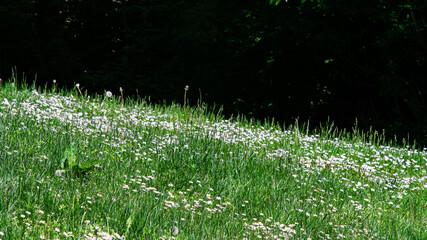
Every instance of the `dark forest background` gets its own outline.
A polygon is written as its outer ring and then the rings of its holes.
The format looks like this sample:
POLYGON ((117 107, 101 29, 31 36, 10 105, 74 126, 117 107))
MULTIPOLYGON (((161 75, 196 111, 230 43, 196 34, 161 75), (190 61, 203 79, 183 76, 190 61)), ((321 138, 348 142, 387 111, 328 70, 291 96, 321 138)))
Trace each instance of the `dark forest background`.
POLYGON ((427 147, 427 81, 426 77, 427 33, 427 0, 360 0, 356 1, 306 0, 273 1, 267 0, 134 0, 0 0, 0 77, 4 80, 10 77, 14 68, 17 73, 25 73, 31 85, 35 76, 39 85, 51 85, 54 78, 58 85, 70 88, 77 82, 91 93, 109 90, 117 94, 121 86, 127 96, 134 95, 149 96, 152 102, 182 102, 185 85, 189 85, 188 99, 193 107, 200 98, 209 104, 224 105, 224 114, 239 113, 258 119, 271 118, 281 122, 292 123, 296 118, 313 126, 330 119, 337 127, 351 129, 357 119, 359 128, 385 130, 388 137, 400 139, 409 137, 427 147))

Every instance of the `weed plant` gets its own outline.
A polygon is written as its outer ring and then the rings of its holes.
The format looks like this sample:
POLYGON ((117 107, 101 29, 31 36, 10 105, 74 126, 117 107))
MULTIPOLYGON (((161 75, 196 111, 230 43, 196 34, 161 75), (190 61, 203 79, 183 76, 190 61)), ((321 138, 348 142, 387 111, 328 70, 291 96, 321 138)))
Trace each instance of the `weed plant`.
POLYGON ((110 95, 93 97, 82 93, 79 88, 69 91, 58 90, 55 85, 52 90, 43 90, 18 85, 15 78, 3 83, 0 95, 0 239, 342 239, 427 239, 426 152, 409 147, 399 148, 386 143, 377 132, 365 136, 356 130, 352 133, 339 132, 329 124, 313 134, 294 126, 285 129, 273 123, 267 124, 254 123, 243 119, 227 119, 199 108, 182 107, 178 105, 162 106, 146 104, 143 100, 132 101, 110 95))

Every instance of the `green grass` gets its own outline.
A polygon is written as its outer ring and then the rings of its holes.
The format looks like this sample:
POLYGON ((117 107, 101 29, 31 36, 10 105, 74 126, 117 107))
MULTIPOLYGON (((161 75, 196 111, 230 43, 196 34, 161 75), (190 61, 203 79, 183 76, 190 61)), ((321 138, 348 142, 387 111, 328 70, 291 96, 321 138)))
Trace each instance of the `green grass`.
POLYGON ((165 106, 148 105, 143 101, 126 101, 122 105, 120 96, 111 98, 82 96, 76 89, 69 92, 54 89, 37 90, 21 86, 15 80, 15 84, 3 84, 0 94, 0 239, 267 239, 427 239, 426 152, 410 148, 400 148, 387 145, 378 133, 364 134, 339 132, 330 126, 319 129, 316 134, 311 135, 295 126, 284 129, 275 124, 264 124, 249 122, 243 119, 228 120, 199 108, 183 108, 177 105, 165 106))

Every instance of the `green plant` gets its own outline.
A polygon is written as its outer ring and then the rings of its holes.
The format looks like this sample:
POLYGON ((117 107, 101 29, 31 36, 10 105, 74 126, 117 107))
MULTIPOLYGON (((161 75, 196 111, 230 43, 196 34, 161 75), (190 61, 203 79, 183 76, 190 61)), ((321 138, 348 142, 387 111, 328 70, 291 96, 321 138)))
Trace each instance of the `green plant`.
POLYGON ((72 142, 70 146, 66 149, 64 153, 64 157, 61 160, 60 166, 62 171, 69 171, 78 175, 84 175, 89 171, 91 170, 99 164, 105 161, 105 160, 100 159, 96 160, 91 160, 83 162, 79 161, 76 155, 77 151, 77 147, 76 147, 74 142, 72 142))

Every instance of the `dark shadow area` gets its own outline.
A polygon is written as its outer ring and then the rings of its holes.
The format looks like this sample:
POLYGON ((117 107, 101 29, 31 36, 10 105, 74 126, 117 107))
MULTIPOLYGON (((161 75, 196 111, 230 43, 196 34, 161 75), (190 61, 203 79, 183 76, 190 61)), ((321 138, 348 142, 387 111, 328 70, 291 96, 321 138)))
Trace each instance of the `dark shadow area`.
POLYGON ((422 0, 398 1, 366 0, 354 2, 328 1, 283 1, 276 6, 269 1, 169 0, 90 1, 68 0, 3 0, 0 5, 0 77, 4 80, 11 76, 13 67, 20 75, 23 71, 31 84, 35 75, 39 86, 52 85, 52 80, 56 79, 57 85, 72 88, 77 82, 90 93, 102 93, 107 90, 119 95, 119 87, 123 88, 126 95, 150 96, 152 102, 182 102, 185 85, 191 86, 188 94, 189 104, 194 106, 199 98, 211 105, 224 105, 224 115, 241 114, 257 119, 272 118, 280 122, 293 123, 297 117, 301 123, 309 120, 313 127, 329 119, 339 127, 350 129, 358 118, 358 128, 368 130, 371 126, 379 131, 386 130, 387 137, 400 139, 409 137, 421 146, 427 146, 426 66, 427 44, 426 38, 427 2, 422 0))

